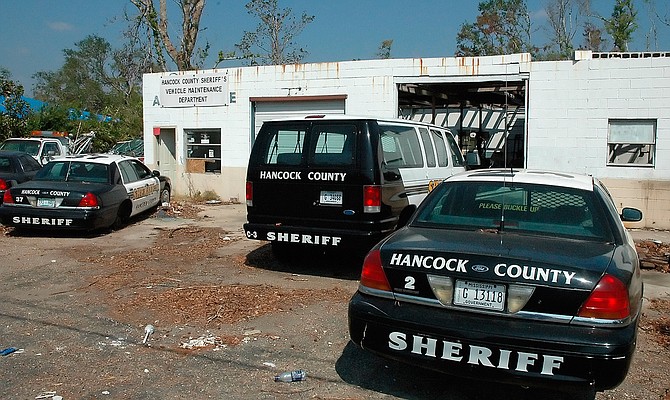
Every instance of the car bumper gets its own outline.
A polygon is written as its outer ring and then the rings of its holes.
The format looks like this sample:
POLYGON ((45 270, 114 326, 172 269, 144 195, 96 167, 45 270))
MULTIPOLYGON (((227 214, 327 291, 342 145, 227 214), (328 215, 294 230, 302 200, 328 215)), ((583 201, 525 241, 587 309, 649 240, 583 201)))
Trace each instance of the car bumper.
POLYGON ((349 303, 349 329, 351 340, 362 348, 387 358, 459 376, 518 385, 556 389, 573 392, 610 389, 621 383, 626 376, 635 348, 637 321, 626 327, 614 329, 600 329, 537 321, 527 322, 511 318, 496 318, 486 315, 442 311, 438 308, 409 304, 362 294, 358 291, 349 303))
POLYGON ((250 239, 290 244, 336 249, 341 248, 369 249, 392 231, 369 231, 319 228, 309 227, 278 226, 270 224, 250 223, 246 223, 244 226, 246 237, 250 239))
POLYGON ((31 229, 86 230, 93 230, 110 226, 114 221, 116 217, 114 210, 108 209, 57 209, 20 207, 4 205, 0 207, 0 220, 3 225, 21 228, 31 229))

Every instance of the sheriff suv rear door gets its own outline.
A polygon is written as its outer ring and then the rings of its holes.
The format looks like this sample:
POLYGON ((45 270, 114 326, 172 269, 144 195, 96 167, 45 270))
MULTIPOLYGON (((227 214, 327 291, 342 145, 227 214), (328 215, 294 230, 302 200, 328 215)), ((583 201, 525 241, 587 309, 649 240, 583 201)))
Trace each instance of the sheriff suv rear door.
POLYGON ((348 216, 347 220, 356 219, 362 212, 362 178, 358 168, 359 133, 363 129, 361 121, 326 121, 306 122, 278 122, 266 123, 259 134, 252 153, 248 177, 253 186, 253 205, 249 211, 250 221, 301 226, 337 228, 344 225, 343 216, 348 216))

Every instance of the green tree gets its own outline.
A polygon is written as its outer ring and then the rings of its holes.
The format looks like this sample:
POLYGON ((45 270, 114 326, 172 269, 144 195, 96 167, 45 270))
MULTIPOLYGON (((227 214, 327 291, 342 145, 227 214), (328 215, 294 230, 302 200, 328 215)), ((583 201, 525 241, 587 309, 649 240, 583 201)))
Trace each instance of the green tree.
POLYGON ((633 32, 637 29, 638 26, 636 21, 637 13, 633 4, 633 0, 616 0, 612 14, 609 19, 601 18, 603 20, 605 29, 612 37, 615 50, 624 52, 628 51, 628 44, 632 37, 633 32))
POLYGON ((241 51, 240 58, 245 59, 252 65, 279 65, 299 62, 309 53, 293 41, 315 17, 304 13, 298 18, 294 15, 291 8, 278 9, 277 0, 251 0, 246 5, 249 14, 255 15, 260 21, 255 31, 245 31, 241 40, 235 47, 241 51))
POLYGON ((377 57, 380 59, 390 59, 391 57, 391 49, 393 42, 393 40, 387 39, 388 40, 383 40, 377 52, 377 57))
POLYGON ((146 57, 144 52, 131 42, 121 49, 114 50, 106 40, 96 36, 90 36, 76 44, 74 49, 64 49, 65 60, 63 66, 57 71, 41 71, 36 74, 35 97, 48 103, 49 106, 32 116, 29 122, 32 130, 63 130, 75 135, 92 131, 96 134, 93 146, 99 151, 104 151, 117 141, 141 136, 143 131, 141 85, 143 72, 147 69, 150 62, 146 57), (82 116, 84 111, 91 112, 87 119, 82 116))
POLYGON ((36 81, 34 91, 35 97, 50 104, 57 104, 62 106, 88 110, 94 112, 100 111, 106 103, 108 76, 106 69, 111 55, 111 46, 105 39, 95 36, 89 36, 76 44, 77 49, 67 49, 63 50, 65 61, 60 70, 54 72, 40 71, 33 75, 36 81))
POLYGON ((0 112, 0 141, 9 137, 22 136, 27 133, 26 118, 30 113, 30 109, 27 102, 23 99, 24 89, 22 85, 11 80, 11 75, 7 69, 0 67, 0 96, 3 101, 4 111, 0 112))
POLYGON ((531 44, 531 21, 525 0, 487 0, 479 3, 478 9, 479 13, 474 23, 463 23, 457 36, 457 56, 481 56, 507 54, 525 52, 536 54, 538 49, 531 44))

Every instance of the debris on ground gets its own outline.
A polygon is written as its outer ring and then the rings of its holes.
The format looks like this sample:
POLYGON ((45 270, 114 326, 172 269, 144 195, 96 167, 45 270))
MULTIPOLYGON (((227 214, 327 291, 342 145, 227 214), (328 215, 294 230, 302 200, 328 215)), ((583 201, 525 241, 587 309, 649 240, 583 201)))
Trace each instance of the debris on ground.
POLYGON ((20 349, 13 347, 9 347, 0 351, 0 355, 5 356, 17 352, 19 352, 20 349))
POLYGON ((43 392, 36 396, 35 399, 46 399, 59 400, 63 400, 62 396, 57 395, 55 391, 46 391, 48 392, 43 392))
POLYGON ((180 347, 186 349, 190 349, 210 347, 214 348, 215 350, 218 349, 226 348, 227 346, 220 337, 211 335, 207 336, 201 336, 197 338, 189 338, 188 342, 181 343, 180 347))
POLYGON ((169 205, 160 207, 156 214, 157 216, 166 217, 190 219, 198 219, 198 213, 205 210, 198 205, 191 202, 174 201, 169 203, 169 205))
POLYGON ((642 240, 640 241, 636 241, 636 247, 640 262, 640 267, 644 269, 651 269, 666 273, 670 273, 670 244, 655 240, 642 240))
POLYGON ((292 382, 305 381, 307 377, 307 373, 302 370, 294 370, 296 371, 284 372, 275 376, 274 379, 275 382, 292 382))
POLYGON ((666 348, 670 348, 670 317, 667 313, 667 310, 670 310, 670 298, 666 298, 662 299, 651 299, 649 306, 650 310, 655 311, 657 315, 655 318, 648 314, 643 315, 640 328, 645 331, 651 333, 654 340, 666 348))

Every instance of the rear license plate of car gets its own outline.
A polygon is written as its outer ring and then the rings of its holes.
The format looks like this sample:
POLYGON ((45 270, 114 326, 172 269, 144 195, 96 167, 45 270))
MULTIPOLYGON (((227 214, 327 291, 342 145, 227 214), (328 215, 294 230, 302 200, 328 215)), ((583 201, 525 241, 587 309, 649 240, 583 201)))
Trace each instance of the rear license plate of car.
POLYGON ((343 194, 342 191, 320 191, 320 203, 323 204, 341 205, 342 203, 343 194))
POLYGON ((51 208, 55 207, 55 199, 47 198, 38 198, 37 201, 37 206, 40 207, 51 207, 51 208))
POLYGON ((506 285, 462 280, 456 280, 453 305, 500 311, 504 310, 506 295, 506 285))

